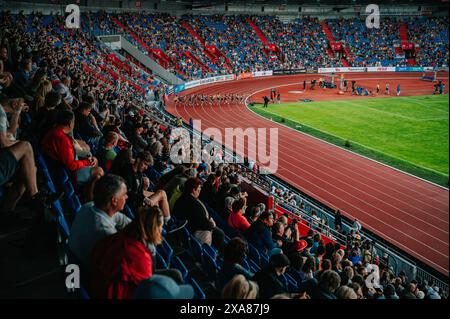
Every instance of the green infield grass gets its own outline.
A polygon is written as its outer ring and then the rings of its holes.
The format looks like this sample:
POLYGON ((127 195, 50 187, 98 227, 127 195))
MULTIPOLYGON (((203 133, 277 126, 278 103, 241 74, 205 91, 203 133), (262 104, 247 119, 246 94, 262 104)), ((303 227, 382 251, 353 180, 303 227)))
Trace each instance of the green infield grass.
POLYGON ((449 159, 449 100, 448 95, 399 97, 391 98, 376 98, 312 102, 301 102, 278 104, 270 104, 267 109, 258 104, 254 105, 250 109, 263 116, 301 131, 332 143, 417 176, 448 187, 449 159))

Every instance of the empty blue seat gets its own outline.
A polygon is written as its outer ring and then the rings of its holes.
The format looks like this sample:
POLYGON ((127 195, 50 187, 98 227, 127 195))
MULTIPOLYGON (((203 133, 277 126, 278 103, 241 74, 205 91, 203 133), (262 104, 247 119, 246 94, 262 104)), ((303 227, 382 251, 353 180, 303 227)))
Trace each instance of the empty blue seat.
POLYGON ((158 252, 163 256, 168 265, 172 264, 171 263, 172 258, 173 254, 173 250, 169 243, 164 239, 162 243, 156 247, 158 252))
POLYGON ((250 267, 250 271, 254 273, 258 272, 261 268, 261 267, 256 264, 252 259, 248 259, 248 263, 250 267))
POLYGON ((184 227, 181 231, 180 233, 179 231, 181 238, 181 243, 183 247, 184 248, 190 251, 192 251, 191 244, 191 235, 187 227, 184 227))
POLYGON ((207 244, 203 244, 202 246, 204 251, 204 253, 208 254, 210 256, 215 260, 218 254, 218 250, 215 248, 207 244))
POLYGON ((91 298, 89 294, 86 289, 82 286, 80 288, 80 293, 83 299, 86 300, 90 300, 91 298))
POLYGON ((62 184, 65 200, 66 203, 73 217, 75 217, 78 213, 81 207, 81 204, 77 194, 76 193, 73 186, 71 181, 67 178, 62 184))
POLYGON ((259 251, 250 243, 248 243, 248 248, 249 256, 257 265, 261 267, 262 263, 261 261, 261 257, 259 251))
POLYGON ((240 263, 242 267, 244 267, 247 271, 251 271, 251 269, 249 263, 247 259, 245 259, 240 263))
POLYGON ((162 255, 157 251, 154 257, 155 269, 168 269, 168 265, 166 261, 162 255))
POLYGON ((199 263, 203 264, 203 250, 202 245, 198 239, 196 237, 191 234, 190 236, 191 250, 194 257, 199 263))
POLYGON ((288 291, 291 292, 297 292, 298 288, 298 284, 296 280, 290 275, 287 273, 284 274, 284 275, 287 280, 288 286, 288 291))
POLYGON ((194 290, 194 299, 206 299, 206 296, 203 290, 199 285, 195 279, 191 277, 190 276, 187 282, 189 284, 191 284, 194 290))
POLYGON ((132 219, 136 218, 135 217, 134 213, 131 209, 127 204, 125 204, 123 213, 129 218, 132 219))
POLYGON ((206 253, 202 256, 204 261, 202 265, 205 272, 209 281, 216 283, 217 281, 217 276, 219 269, 215 260, 213 257, 206 253))
POLYGON ((184 264, 178 256, 175 256, 172 261, 172 267, 179 270, 180 271, 184 281, 186 281, 189 272, 185 265, 184 264))
POLYGON ((261 262, 261 267, 263 267, 269 264, 269 259, 268 255, 264 252, 259 251, 259 252, 261 259, 260 258, 261 262))

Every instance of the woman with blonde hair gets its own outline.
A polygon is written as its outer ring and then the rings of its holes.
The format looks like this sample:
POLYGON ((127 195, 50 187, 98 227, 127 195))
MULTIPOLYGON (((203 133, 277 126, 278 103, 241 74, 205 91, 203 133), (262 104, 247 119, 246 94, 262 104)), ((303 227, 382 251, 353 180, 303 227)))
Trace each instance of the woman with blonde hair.
POLYGON ((36 112, 45 105, 45 98, 48 92, 49 93, 52 89, 52 85, 50 81, 48 80, 45 80, 41 81, 38 87, 36 92, 34 104, 36 112))
POLYGON ((353 289, 348 286, 342 286, 338 288, 336 292, 336 295, 338 299, 358 299, 357 293, 356 293, 354 289, 353 289))
POLYGON ((259 288, 258 284, 254 281, 248 280, 242 275, 236 275, 226 284, 222 291, 222 299, 256 299, 258 296, 259 288))
POLYGON ((141 281, 150 277, 153 275, 153 266, 152 249, 163 241, 161 233, 164 222, 164 215, 159 207, 154 206, 152 207, 143 207, 138 210, 136 214, 135 219, 122 230, 111 236, 107 237, 96 244, 92 254, 92 263, 95 267, 92 285, 93 296, 98 298, 119 299, 125 299, 132 298, 134 290, 141 281))

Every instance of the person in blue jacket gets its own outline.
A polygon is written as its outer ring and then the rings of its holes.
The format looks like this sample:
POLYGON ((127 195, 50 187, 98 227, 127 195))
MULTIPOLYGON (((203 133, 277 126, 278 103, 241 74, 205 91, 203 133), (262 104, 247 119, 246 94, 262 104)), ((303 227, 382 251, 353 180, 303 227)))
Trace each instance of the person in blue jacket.
POLYGON ((266 211, 261 214, 257 221, 256 221, 249 227, 245 233, 246 239, 252 244, 260 251, 268 252, 276 247, 273 241, 272 236, 271 228, 274 222, 273 215, 266 211))

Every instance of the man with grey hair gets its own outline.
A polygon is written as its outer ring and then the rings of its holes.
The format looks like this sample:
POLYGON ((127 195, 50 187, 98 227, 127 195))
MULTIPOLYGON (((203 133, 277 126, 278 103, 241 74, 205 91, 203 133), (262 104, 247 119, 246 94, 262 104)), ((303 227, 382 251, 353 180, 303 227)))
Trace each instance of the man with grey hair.
POLYGON ((80 262, 82 267, 91 268, 90 261, 91 253, 93 248, 98 241, 110 235, 114 234, 129 224, 131 220, 126 216, 119 212, 123 210, 127 199, 127 187, 125 181, 122 177, 110 174, 99 179, 94 188, 94 201, 85 204, 81 208, 72 225, 68 243, 70 249, 74 256, 80 262))
POLYGON ((339 287, 341 282, 341 279, 338 273, 332 270, 326 270, 321 276, 317 288, 312 295, 312 299, 337 299, 335 292, 339 287))

